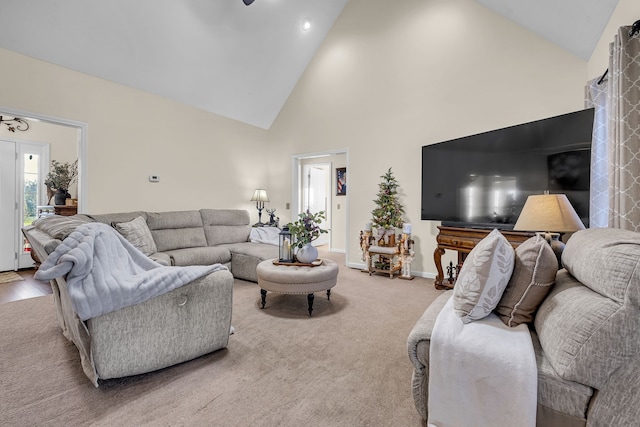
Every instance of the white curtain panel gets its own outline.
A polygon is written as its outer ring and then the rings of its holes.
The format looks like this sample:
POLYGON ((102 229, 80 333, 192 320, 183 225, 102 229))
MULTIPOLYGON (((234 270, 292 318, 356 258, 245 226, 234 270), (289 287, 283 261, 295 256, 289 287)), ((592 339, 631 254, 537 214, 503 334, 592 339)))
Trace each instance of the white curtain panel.
POLYGON ((586 108, 594 107, 594 123, 592 141, 590 188, 591 188, 590 198, 589 223, 591 228, 597 228, 608 227, 609 223, 609 183, 608 170, 609 166, 608 155, 608 137, 607 92, 607 84, 598 77, 588 82, 587 86, 586 101, 586 108))
POLYGON ((610 47, 609 71, 606 80, 595 79, 587 84, 587 107, 596 107, 592 153, 592 187, 590 223, 591 227, 600 227, 605 226, 640 231, 640 35, 630 36, 631 26, 620 27, 610 47))

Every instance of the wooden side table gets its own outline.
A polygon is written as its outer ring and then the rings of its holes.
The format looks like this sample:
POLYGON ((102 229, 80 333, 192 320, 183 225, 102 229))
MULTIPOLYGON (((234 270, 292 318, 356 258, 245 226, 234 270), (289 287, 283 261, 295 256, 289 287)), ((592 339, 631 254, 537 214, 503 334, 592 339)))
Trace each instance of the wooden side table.
MULTIPOLYGON (((437 270, 437 275, 435 281, 435 288, 440 290, 445 289, 452 289, 455 284, 455 279, 467 256, 476 244, 490 233, 493 229, 463 228, 442 226, 438 226, 439 232, 437 239, 438 245, 434 252, 434 260, 437 270), (449 267, 448 277, 445 279, 441 258, 447 249, 457 251, 458 255, 457 265, 449 267)), ((514 248, 536 234, 532 232, 508 231, 500 230, 514 248)))
POLYGON ((76 205, 54 205, 54 212, 56 215, 67 216, 71 216, 77 214, 77 209, 78 209, 76 205))

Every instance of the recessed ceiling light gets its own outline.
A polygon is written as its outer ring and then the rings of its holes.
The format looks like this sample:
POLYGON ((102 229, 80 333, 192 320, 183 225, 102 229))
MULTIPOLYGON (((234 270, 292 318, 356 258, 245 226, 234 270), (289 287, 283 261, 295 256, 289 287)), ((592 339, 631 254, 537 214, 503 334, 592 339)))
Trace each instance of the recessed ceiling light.
POLYGON ((311 29, 311 18, 307 17, 302 20, 301 27, 303 31, 307 31, 311 29))

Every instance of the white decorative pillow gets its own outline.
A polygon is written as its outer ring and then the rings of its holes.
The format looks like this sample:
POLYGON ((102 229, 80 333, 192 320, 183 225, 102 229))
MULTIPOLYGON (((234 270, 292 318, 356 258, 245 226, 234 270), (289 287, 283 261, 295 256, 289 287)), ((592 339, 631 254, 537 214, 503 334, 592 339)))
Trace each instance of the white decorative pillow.
POLYGON ((145 220, 141 215, 133 220, 121 223, 115 223, 114 226, 119 233, 128 241, 147 256, 157 252, 157 247, 145 220))
POLYGON ((484 318, 493 311, 499 302, 512 274, 514 266, 514 250, 508 240, 495 228, 491 233, 478 243, 471 251, 467 257, 458 275, 453 292, 453 304, 454 310, 464 323, 484 318))

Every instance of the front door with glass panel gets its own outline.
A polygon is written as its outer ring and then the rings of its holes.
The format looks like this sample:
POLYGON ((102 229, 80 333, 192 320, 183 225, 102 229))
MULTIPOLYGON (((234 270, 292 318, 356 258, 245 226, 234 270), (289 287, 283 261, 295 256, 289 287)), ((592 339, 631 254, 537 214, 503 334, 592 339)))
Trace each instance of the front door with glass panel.
POLYGON ((44 205, 48 202, 44 182, 48 165, 49 149, 48 144, 14 141, 0 140, 0 194, 2 201, 0 208, 0 271, 14 270, 20 268, 28 268, 34 264, 31 254, 31 249, 21 232, 21 228, 32 223, 38 214, 38 206, 44 205))

